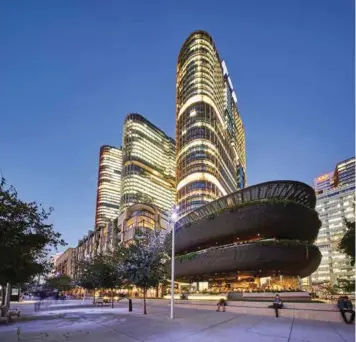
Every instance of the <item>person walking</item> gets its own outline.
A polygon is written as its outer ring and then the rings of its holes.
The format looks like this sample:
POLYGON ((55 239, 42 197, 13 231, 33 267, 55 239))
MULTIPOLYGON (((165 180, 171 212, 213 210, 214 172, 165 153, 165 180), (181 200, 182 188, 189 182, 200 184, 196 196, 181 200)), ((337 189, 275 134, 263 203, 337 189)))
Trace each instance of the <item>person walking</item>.
POLYGON ((283 305, 282 300, 280 298, 278 294, 276 294, 275 299, 274 299, 272 307, 274 308, 276 317, 278 318, 279 316, 279 312, 277 311, 283 307, 283 305))
POLYGON ((355 318, 355 311, 353 310, 353 306, 351 301, 349 300, 348 296, 344 296, 339 298, 338 303, 337 305, 340 311, 341 315, 343 319, 346 324, 351 324, 354 322, 355 318), (350 318, 350 319, 347 318, 346 313, 351 313, 350 318))

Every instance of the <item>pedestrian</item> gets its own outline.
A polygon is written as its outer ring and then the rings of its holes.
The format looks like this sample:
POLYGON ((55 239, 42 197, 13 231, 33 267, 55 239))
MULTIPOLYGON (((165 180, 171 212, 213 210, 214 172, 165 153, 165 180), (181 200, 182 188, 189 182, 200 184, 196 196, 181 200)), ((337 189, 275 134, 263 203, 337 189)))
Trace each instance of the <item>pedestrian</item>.
POLYGON ((215 311, 220 312, 220 310, 221 306, 223 310, 221 311, 225 312, 226 303, 225 299, 222 298, 222 300, 221 298, 217 304, 217 310, 215 311))
POLYGON ((339 298, 337 305, 340 311, 341 315, 343 319, 346 324, 351 324, 354 322, 355 318, 355 311, 353 310, 353 306, 351 301, 349 300, 348 296, 344 296, 339 298), (347 318, 346 313, 351 313, 350 318, 350 319, 347 318))
POLYGON ((277 311, 283 307, 283 304, 281 300, 279 295, 277 293, 274 299, 272 307, 274 308, 276 317, 278 318, 279 316, 279 312, 277 311))

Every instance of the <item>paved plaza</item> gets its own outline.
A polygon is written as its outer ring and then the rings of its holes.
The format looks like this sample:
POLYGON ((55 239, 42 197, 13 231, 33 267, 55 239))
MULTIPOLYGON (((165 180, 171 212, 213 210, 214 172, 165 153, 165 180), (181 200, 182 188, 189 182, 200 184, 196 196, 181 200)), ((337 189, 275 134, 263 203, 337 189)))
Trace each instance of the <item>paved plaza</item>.
POLYGON ((271 317, 223 312, 217 312, 210 310, 176 308, 176 317, 173 321, 169 317, 169 305, 163 301, 148 301, 148 315, 142 315, 141 303, 134 303, 134 311, 129 314, 126 300, 115 305, 114 309, 109 307, 97 308, 77 305, 73 307, 66 305, 50 306, 45 310, 35 314, 32 309, 32 305, 20 305, 24 316, 22 321, 6 325, 0 325, 0 342, 10 342, 18 340, 17 330, 20 332, 20 340, 33 342, 42 341, 52 341, 121 342, 150 341, 164 342, 177 341, 187 342, 194 341, 214 342, 225 341, 256 341, 267 342, 271 341, 282 342, 286 341, 335 342, 353 342, 355 338, 355 326, 341 323, 332 323, 302 320, 283 317, 275 318, 271 310, 271 317))

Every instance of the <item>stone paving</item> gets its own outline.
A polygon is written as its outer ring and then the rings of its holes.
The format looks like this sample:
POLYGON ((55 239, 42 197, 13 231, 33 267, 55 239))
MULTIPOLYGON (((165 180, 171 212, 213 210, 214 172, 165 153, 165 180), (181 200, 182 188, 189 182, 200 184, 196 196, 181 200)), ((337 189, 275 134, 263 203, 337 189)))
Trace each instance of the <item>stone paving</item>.
POLYGON ((271 341, 282 342, 288 341, 295 342, 299 341, 314 342, 355 342, 355 326, 341 323, 330 323, 318 321, 309 321, 280 317, 280 318, 261 316, 229 313, 191 309, 176 308, 176 317, 173 321, 169 317, 169 307, 166 302, 148 302, 148 315, 142 315, 142 308, 136 305, 132 313, 127 312, 127 303, 118 303, 114 309, 108 308, 71 308, 48 312, 43 312, 30 321, 25 321, 7 325, 0 325, 0 342, 10 342, 18 340, 17 331, 20 327, 20 340, 33 342, 46 341, 56 342, 60 341, 113 342, 124 342, 147 341, 168 342, 179 341, 183 342, 200 341, 209 342, 230 341, 267 342, 271 341))

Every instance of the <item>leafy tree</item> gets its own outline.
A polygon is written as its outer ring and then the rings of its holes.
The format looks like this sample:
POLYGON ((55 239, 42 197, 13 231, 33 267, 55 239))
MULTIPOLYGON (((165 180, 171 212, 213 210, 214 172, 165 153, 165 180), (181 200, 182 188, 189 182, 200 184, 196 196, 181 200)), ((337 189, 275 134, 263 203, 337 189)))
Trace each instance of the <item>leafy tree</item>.
POLYGON ((116 266, 116 261, 115 256, 111 252, 106 255, 102 254, 96 255, 93 259, 89 260, 84 260, 78 263, 78 269, 76 273, 76 284, 86 289, 94 289, 94 302, 95 300, 95 291, 98 289, 111 289, 111 303, 113 308, 113 290, 118 287, 122 286, 122 277, 120 276, 118 268, 116 266))
POLYGON ((347 229, 346 233, 345 234, 341 240, 338 246, 339 250, 343 253, 344 253, 351 258, 351 265, 354 266, 355 262, 355 221, 351 222, 346 219, 344 221, 346 225, 347 229))
POLYGON ((133 284, 142 289, 144 300, 144 314, 147 314, 146 303, 147 290, 150 288, 157 287, 158 285, 166 282, 168 277, 167 261, 169 260, 169 256, 167 252, 167 239, 163 237, 159 231, 155 230, 147 230, 136 235, 135 238, 126 248, 125 254, 123 262, 118 264, 119 269, 126 274, 127 280, 129 283, 133 284))
POLYGON ((64 291, 68 291, 73 288, 73 285, 72 280, 70 276, 64 274, 60 274, 60 275, 53 277, 47 279, 46 284, 49 288, 54 289, 56 289, 61 292, 64 291))
POLYGON ((347 293, 353 293, 355 290, 355 280, 352 280, 339 278, 338 280, 337 278, 337 283, 338 283, 337 287, 343 291, 347 293))
POLYGON ((59 245, 65 246, 65 242, 61 238, 61 234, 54 231, 52 224, 47 222, 53 209, 45 210, 41 205, 34 202, 25 202, 20 199, 16 190, 13 186, 8 186, 4 178, 1 178, 0 185, 0 284, 5 287, 6 283, 15 284, 22 284, 27 282, 37 275, 44 274, 50 270, 50 263, 48 259, 48 255, 52 247, 56 248, 59 245))

